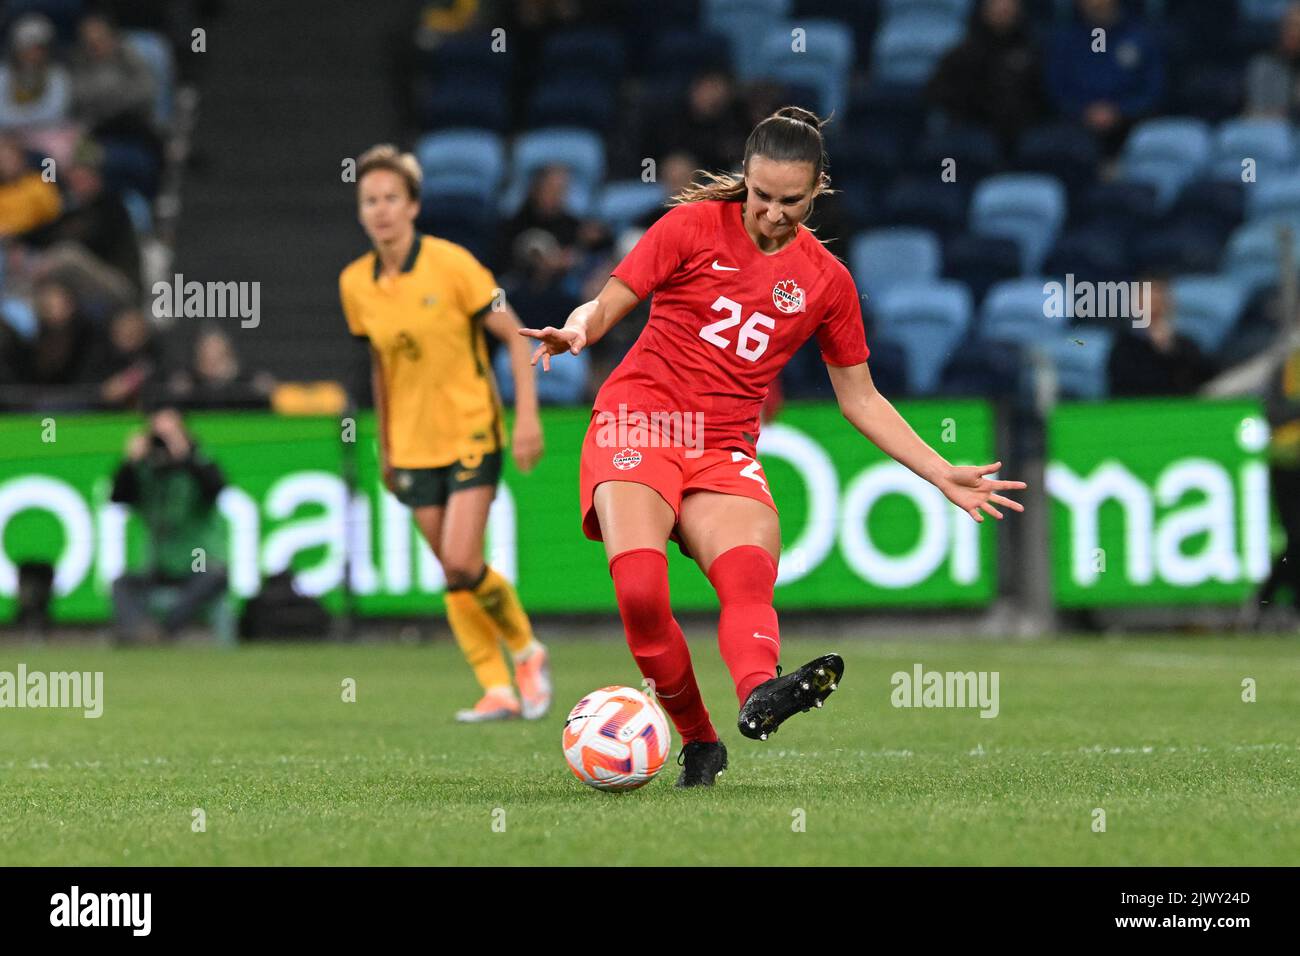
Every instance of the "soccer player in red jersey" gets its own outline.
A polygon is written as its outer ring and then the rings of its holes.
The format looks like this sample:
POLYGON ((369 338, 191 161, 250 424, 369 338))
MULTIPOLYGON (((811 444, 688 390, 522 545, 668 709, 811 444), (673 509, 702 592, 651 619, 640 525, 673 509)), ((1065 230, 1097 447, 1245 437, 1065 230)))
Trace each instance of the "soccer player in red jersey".
POLYGON ((747 738, 766 739, 788 716, 821 705, 844 674, 841 657, 827 654, 784 676, 778 673, 779 633, 773 598, 780 547, 779 518, 756 452, 761 407, 769 386, 808 337, 816 336, 841 412, 867 439, 934 486, 975 520, 1003 517, 996 505, 1024 511, 1000 492, 1025 488, 1024 482, 991 479, 1001 464, 954 467, 922 440, 872 384, 859 297, 850 273, 802 224, 818 194, 830 186, 820 120, 807 110, 787 106, 758 124, 747 139, 742 175, 715 175, 684 190, 617 267, 597 297, 574 310, 562 328, 522 329, 519 333, 540 340, 531 360, 549 370, 550 355, 579 351, 597 341, 644 297, 654 293, 647 327, 597 395, 579 466, 583 529, 588 538, 603 541, 630 650, 683 739, 681 786, 712 785, 728 761, 695 681, 686 640, 670 609, 666 549, 670 538, 699 564, 720 600, 719 646, 740 700, 739 730, 747 738))

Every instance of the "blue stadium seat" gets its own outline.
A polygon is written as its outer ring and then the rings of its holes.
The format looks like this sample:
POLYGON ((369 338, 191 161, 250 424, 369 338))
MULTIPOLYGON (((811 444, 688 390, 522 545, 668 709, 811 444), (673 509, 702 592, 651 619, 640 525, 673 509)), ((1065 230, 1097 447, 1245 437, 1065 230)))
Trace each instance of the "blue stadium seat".
POLYGON ((1243 161, 1248 158, 1256 161, 1256 182, 1264 184, 1289 171, 1296 163, 1294 135, 1289 123, 1280 119, 1251 118, 1229 120, 1221 124, 1215 135, 1211 174, 1217 179, 1242 183, 1243 161))
POLYGON ((1018 169, 1028 172, 1049 173, 1058 177, 1072 194, 1082 191, 1096 181, 1099 163, 1099 149, 1095 138, 1090 132, 1079 125, 1067 122, 1051 124, 1030 128, 1022 134, 1017 145, 1015 164, 1018 169))
POLYGON ((1018 244, 1013 240, 963 234, 951 238, 945 243, 943 253, 944 277, 961 281, 967 285, 976 301, 982 303, 990 287, 997 283, 1021 276, 1021 258, 1018 244))
POLYGON ((952 159, 955 163, 954 172, 959 180, 975 182, 995 173, 1002 164, 1001 148, 996 136, 986 129, 964 125, 950 125, 926 136, 919 146, 916 155, 917 170, 937 176, 944 168, 945 160, 952 159))
POLYGON ((1076 280, 1107 281, 1120 279, 1126 271, 1131 271, 1131 265, 1125 258, 1124 237, 1100 228, 1083 227, 1064 232, 1058 239, 1046 260, 1042 271, 1047 276, 1060 279, 1068 274, 1073 274, 1076 280))
POLYGON ((1093 228, 1100 228, 1123 235, 1126 239, 1154 225, 1158 217, 1156 188, 1150 184, 1117 181, 1099 183, 1078 194, 1077 205, 1072 214, 1072 219, 1093 228))
POLYGON ((873 302, 885 295, 891 286, 903 282, 929 281, 938 279, 940 268, 940 244, 933 232, 914 228, 893 228, 876 230, 859 234, 851 241, 849 258, 851 271, 860 292, 867 294, 873 302))
POLYGON ((456 243, 466 248, 482 261, 490 261, 496 252, 497 232, 497 221, 493 199, 470 196, 462 192, 442 193, 424 191, 421 201, 421 210, 415 225, 421 232, 456 243))
POLYGON ((944 396, 967 396, 985 399, 1014 398, 1020 392, 1022 373, 1019 353, 999 342, 982 342, 977 339, 964 344, 956 353, 942 375, 940 390, 944 396))
POLYGON ((1210 164, 1212 141, 1209 125, 1202 120, 1187 118, 1164 118, 1144 121, 1135 127, 1126 140, 1122 153, 1122 178, 1128 181, 1148 183, 1156 187, 1158 206, 1162 210, 1171 205, 1183 186, 1203 173, 1210 164))
POLYGON ((978 335, 983 341, 1016 344, 1042 344, 1057 336, 1065 329, 1068 319, 1066 315, 1051 315, 1046 307, 1048 298, 1045 288, 1047 280, 1042 277, 1012 279, 995 285, 989 291, 981 308, 978 335))
POLYGON ((579 216, 586 215, 603 180, 605 167, 604 145, 601 137, 591 131, 571 128, 551 128, 524 133, 516 139, 512 158, 510 183, 501 204, 502 215, 513 215, 523 203, 534 174, 550 164, 568 167, 571 176, 570 211, 579 216))
POLYGON ((788 85, 806 86, 816 90, 815 110, 821 116, 843 116, 847 105, 849 82, 854 60, 854 41, 852 31, 844 24, 831 20, 802 20, 796 23, 775 25, 768 28, 758 48, 757 57, 748 52, 745 59, 754 62, 753 75, 772 78, 788 85), (804 49, 796 53, 792 48, 792 28, 804 29, 804 49))
POLYGON ((471 195, 485 201, 493 197, 500 188, 505 172, 505 146, 500 136, 488 130, 459 129, 427 134, 417 141, 414 151, 424 175, 422 193, 434 193, 471 195))
POLYGON ((877 339, 897 343, 905 349, 909 394, 928 395, 936 391, 944 368, 959 345, 965 341, 971 322, 972 304, 969 290, 958 281, 933 281, 903 282, 894 285, 878 299, 874 312, 878 320, 877 339))
MULTIPOLYGON (((1228 275, 1252 293, 1280 281, 1278 230, 1281 224, 1274 222, 1262 221, 1247 223, 1236 230, 1231 236, 1220 265, 1220 271, 1228 275)), ((1300 233, 1296 233, 1293 248, 1300 249, 1300 233)))
POLYGON ((1248 220, 1253 221, 1284 221, 1300 226, 1300 174, 1294 173, 1285 177, 1252 184, 1247 193, 1248 220))
POLYGON ((566 30, 550 35, 543 44, 539 74, 551 80, 570 74, 595 74, 604 78, 609 82, 617 82, 623 75, 625 67, 625 53, 623 39, 617 31, 606 28, 589 27, 566 30))
POLYGON ((962 182, 942 183, 932 174, 922 175, 904 174, 885 190, 882 216, 884 224, 913 226, 931 230, 945 238, 963 229, 969 196, 962 182))
POLYGON ((1230 276, 1212 274, 1176 277, 1171 284, 1175 329, 1194 340, 1208 356, 1216 353, 1240 318, 1247 302, 1248 289, 1230 276))
MULTIPOLYGON (((736 76, 743 81, 758 77, 759 60, 754 54, 754 47, 770 28, 782 23, 788 17, 791 5, 790 0, 704 0, 702 22, 705 28, 725 37, 732 53, 732 63, 736 76)), ((786 35, 788 45, 789 33, 787 28, 786 35)))
POLYGON ((468 87, 468 80, 481 76, 492 76, 502 80, 508 79, 512 73, 514 61, 514 44, 507 43, 504 48, 494 48, 493 38, 486 29, 469 29, 462 34, 449 36, 436 46, 422 52, 422 67, 431 77, 456 83, 461 81, 468 87))
POLYGON ((883 0, 883 12, 886 19, 893 17, 911 15, 920 13, 953 19, 964 25, 970 14, 973 0, 883 0))
POLYGON ((1200 225, 1175 225, 1161 227, 1138 236, 1131 245, 1132 265, 1139 271, 1153 271, 1167 273, 1180 273, 1214 271, 1222 256, 1224 237, 1216 228, 1200 225))
POLYGON ((916 88, 922 86, 930 77, 940 58, 961 40, 965 32, 965 25, 962 21, 943 15, 923 13, 897 15, 886 20, 877 33, 872 54, 872 74, 875 82, 916 88))
POLYGON ((1108 362, 1115 335, 1112 329, 1095 325, 1080 325, 1072 328, 1059 337, 1049 339, 1045 347, 1055 366, 1060 397, 1070 399, 1096 400, 1106 398, 1108 391, 1108 362))
POLYGON ((173 114, 174 100, 175 71, 171 47, 166 38, 157 32, 146 30, 125 30, 122 38, 126 45, 144 60, 148 66, 155 82, 154 121, 164 125, 170 123, 173 114))
MULTIPOLYGON (((575 405, 583 401, 586 394, 586 384, 590 369, 591 357, 589 349, 575 355, 563 353, 551 357, 550 371, 543 371, 540 364, 536 367, 535 377, 539 402, 549 405, 575 405)), ((505 403, 514 403, 515 387, 508 348, 498 348, 492 364, 500 396, 505 403)))
POLYGON ((421 128, 427 130, 470 128, 482 128, 504 134, 510 121, 509 100, 505 79, 489 74, 474 74, 463 76, 459 82, 425 83, 417 95, 421 128))
POLYGON ((525 127, 533 129, 561 126, 589 129, 602 134, 614 124, 616 111, 616 94, 609 81, 595 75, 581 77, 570 73, 559 80, 545 81, 532 92, 527 105, 525 127))
POLYGON ((594 210, 594 217, 608 225, 615 235, 654 210, 663 207, 668 198, 662 184, 643 182, 637 179, 608 182, 601 191, 594 210))
POLYGON ((970 208, 970 231, 977 235, 995 236, 1014 239, 1020 243, 1023 272, 1030 273, 1037 272, 1051 247, 1066 217, 1066 200, 1063 185, 1054 177, 1038 174, 1005 174, 985 179, 976 186, 970 208))

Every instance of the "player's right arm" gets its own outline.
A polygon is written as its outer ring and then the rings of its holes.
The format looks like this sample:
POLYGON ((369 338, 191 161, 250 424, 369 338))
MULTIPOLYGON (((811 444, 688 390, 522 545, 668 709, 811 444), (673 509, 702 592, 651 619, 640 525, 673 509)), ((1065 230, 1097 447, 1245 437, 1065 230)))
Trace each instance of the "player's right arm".
POLYGON ((540 357, 544 370, 549 371, 549 357, 567 351, 576 355, 584 348, 598 341, 639 303, 640 297, 621 279, 611 277, 596 297, 573 310, 562 328, 548 327, 541 329, 519 329, 519 334, 540 340, 531 358, 531 364, 535 366, 540 357))
POLYGON ((379 440, 378 445, 381 473, 386 488, 395 493, 393 469, 390 462, 387 423, 386 392, 384 384, 382 362, 378 351, 371 345, 371 386, 379 440))

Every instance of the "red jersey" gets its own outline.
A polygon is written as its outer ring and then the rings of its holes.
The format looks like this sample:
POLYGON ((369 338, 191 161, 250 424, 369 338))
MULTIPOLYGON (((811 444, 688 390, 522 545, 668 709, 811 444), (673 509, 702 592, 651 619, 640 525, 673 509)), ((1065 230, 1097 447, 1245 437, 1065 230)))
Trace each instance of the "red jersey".
POLYGON ((738 448, 753 456, 760 427, 760 412, 769 387, 796 351, 814 334, 826 364, 852 367, 869 357, 857 289, 847 268, 804 227, 779 253, 763 254, 744 229, 740 202, 704 201, 675 206, 651 227, 612 273, 642 299, 653 293, 648 323, 636 343, 599 390, 594 409, 616 415, 621 411, 702 413, 705 448, 738 448))

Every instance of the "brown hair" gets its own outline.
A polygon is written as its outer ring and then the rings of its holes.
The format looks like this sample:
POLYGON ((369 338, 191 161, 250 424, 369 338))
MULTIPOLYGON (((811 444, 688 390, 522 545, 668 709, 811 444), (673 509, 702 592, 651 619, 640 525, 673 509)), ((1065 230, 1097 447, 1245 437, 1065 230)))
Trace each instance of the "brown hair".
POLYGON ((412 200, 419 201, 422 179, 422 171, 414 155, 410 153, 401 153, 393 144, 379 144, 365 151, 358 159, 356 175, 358 186, 366 174, 378 170, 386 170, 394 173, 402 179, 412 200))
POLYGON ((826 123, 809 110, 787 105, 761 121, 751 132, 746 142, 741 174, 700 171, 705 178, 705 182, 693 182, 670 200, 669 205, 711 200, 742 201, 748 193, 744 175, 752 156, 759 155, 776 162, 808 162, 814 169, 814 195, 830 192, 830 179, 826 169, 828 163, 821 129, 826 123))

